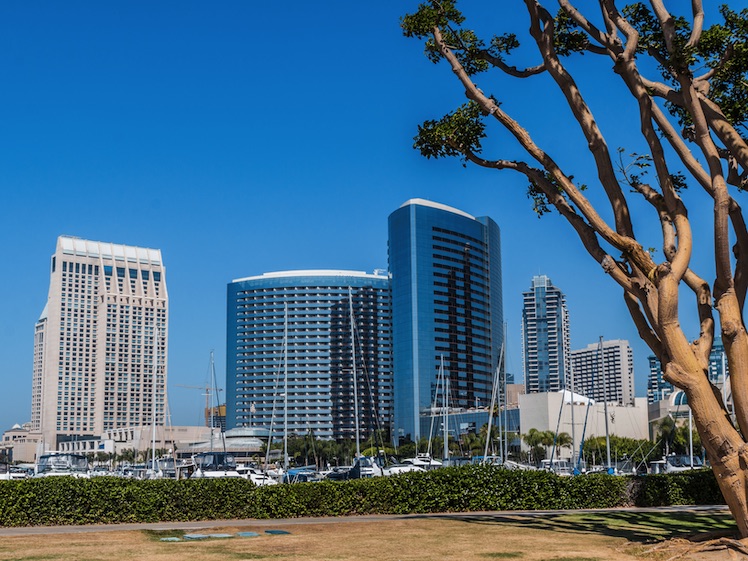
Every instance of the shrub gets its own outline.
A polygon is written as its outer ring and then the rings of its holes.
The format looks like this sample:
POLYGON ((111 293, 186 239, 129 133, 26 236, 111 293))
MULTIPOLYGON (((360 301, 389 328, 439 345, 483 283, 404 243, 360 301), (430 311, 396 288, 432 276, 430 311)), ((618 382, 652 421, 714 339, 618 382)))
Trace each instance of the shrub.
POLYGON ((0 526, 56 525, 253 518, 285 518, 309 516, 334 516, 364 514, 393 514, 511 510, 538 510, 606 508, 631 505, 656 506, 679 504, 714 504, 723 502, 712 472, 707 470, 674 474, 630 478, 598 474, 575 477, 559 477, 549 472, 533 471, 511 471, 483 465, 470 465, 395 476, 339 482, 330 481, 259 487, 244 479, 161 480, 143 481, 103 477, 88 480, 60 477, 0 482, 0 526))

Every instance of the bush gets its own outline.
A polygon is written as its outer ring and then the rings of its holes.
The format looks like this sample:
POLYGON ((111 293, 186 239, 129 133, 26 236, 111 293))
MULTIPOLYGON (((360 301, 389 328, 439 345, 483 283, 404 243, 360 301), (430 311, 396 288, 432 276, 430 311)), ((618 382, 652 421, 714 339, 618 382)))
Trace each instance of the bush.
POLYGON ((670 474, 665 474, 645 476, 635 478, 636 492, 633 503, 639 506, 658 506, 712 504, 725 504, 725 502, 712 471, 706 469, 670 474))
POLYGON ((575 477, 559 477, 549 472, 533 471, 511 471, 483 465, 470 465, 388 477, 338 482, 329 481, 260 487, 242 479, 163 480, 145 481, 103 477, 88 480, 60 477, 0 482, 0 526, 57 525, 254 518, 281 518, 367 514, 393 514, 511 510, 540 510, 604 508, 633 505, 658 506, 677 504, 715 504, 723 501, 712 472, 707 470, 683 473, 630 478, 598 474, 575 477))

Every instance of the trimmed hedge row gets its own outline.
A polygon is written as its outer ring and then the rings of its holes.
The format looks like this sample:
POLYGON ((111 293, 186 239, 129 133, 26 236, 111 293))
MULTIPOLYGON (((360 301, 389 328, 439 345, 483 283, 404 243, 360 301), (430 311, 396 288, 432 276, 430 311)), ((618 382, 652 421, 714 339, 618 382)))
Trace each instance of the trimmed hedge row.
POLYGON ((549 472, 501 470, 491 466, 465 466, 396 476, 341 482, 328 481, 260 487, 242 479, 189 480, 185 481, 164 480, 142 481, 104 477, 85 479, 58 477, 0 482, 0 526, 60 525, 254 518, 281 518, 367 514, 392 514, 510 510, 605 508, 621 506, 660 506, 678 504, 722 504, 723 500, 711 471, 629 478, 599 474, 576 477, 559 477, 549 472))

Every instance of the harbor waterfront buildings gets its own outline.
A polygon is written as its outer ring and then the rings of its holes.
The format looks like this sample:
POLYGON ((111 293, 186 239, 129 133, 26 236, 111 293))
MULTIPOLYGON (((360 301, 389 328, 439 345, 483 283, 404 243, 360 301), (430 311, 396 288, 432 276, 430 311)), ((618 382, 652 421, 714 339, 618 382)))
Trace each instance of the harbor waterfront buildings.
POLYGON ((98 437, 107 431, 135 426, 164 424, 166 408, 168 319, 168 297, 163 260, 159 250, 59 236, 50 264, 50 282, 47 302, 35 326, 32 384, 31 431, 41 433, 43 448, 55 450, 62 442, 98 437))
POLYGON ((627 340, 611 340, 590 344, 585 348, 571 351, 571 361, 573 377, 573 391, 598 401, 616 402, 621 405, 630 405, 634 403, 633 352, 627 340))
POLYGON ((310 434, 323 439, 354 439, 355 433, 354 379, 357 388, 360 439, 366 439, 373 431, 389 428, 392 405, 392 351, 390 281, 387 273, 326 270, 306 270, 269 273, 235 280, 227 286, 227 364, 226 423, 228 428, 251 427, 270 431, 277 438, 282 436, 287 423, 287 434, 301 436, 310 434))
POLYGON ((607 409, 603 402, 595 401, 575 393, 566 390, 562 391, 526 394, 519 395, 519 407, 520 431, 524 434, 532 428, 542 431, 564 432, 572 436, 576 445, 575 449, 569 448, 558 448, 559 458, 577 459, 581 440, 595 437, 606 437, 606 410, 608 417, 608 434, 635 439, 649 439, 648 410, 646 398, 636 398, 627 405, 608 404, 607 409))
POLYGON ((428 426, 435 407, 443 407, 439 386, 440 367, 443 362, 442 387, 448 387, 448 407, 455 410, 486 409, 490 403, 494 373, 498 364, 504 329, 503 319, 500 239, 500 227, 489 217, 475 217, 458 209, 421 199, 410 199, 388 217, 389 268, 392 279, 392 327, 394 362, 394 392, 393 441, 416 440, 428 436, 428 426))
POLYGON ((533 277, 530 290, 523 293, 522 329, 522 353, 524 377, 527 394, 542 392, 554 392, 567 388, 567 377, 570 370, 570 340, 569 319, 565 296, 558 287, 553 285, 550 278, 544 275, 533 277))

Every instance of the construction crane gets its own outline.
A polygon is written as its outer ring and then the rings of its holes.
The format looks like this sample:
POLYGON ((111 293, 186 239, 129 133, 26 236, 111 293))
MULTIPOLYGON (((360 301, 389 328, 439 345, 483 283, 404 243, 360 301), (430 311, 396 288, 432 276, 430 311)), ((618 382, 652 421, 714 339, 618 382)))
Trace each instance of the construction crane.
MULTIPOLYGON (((203 394, 205 397, 205 408, 204 412, 205 418, 205 426, 210 426, 211 424, 210 420, 212 420, 210 398, 211 400, 212 391, 209 385, 207 384, 204 386, 196 386, 177 384, 174 386, 189 389, 195 389, 200 390, 206 392, 203 394)), ((217 389, 218 392, 224 391, 221 389, 217 389)))

